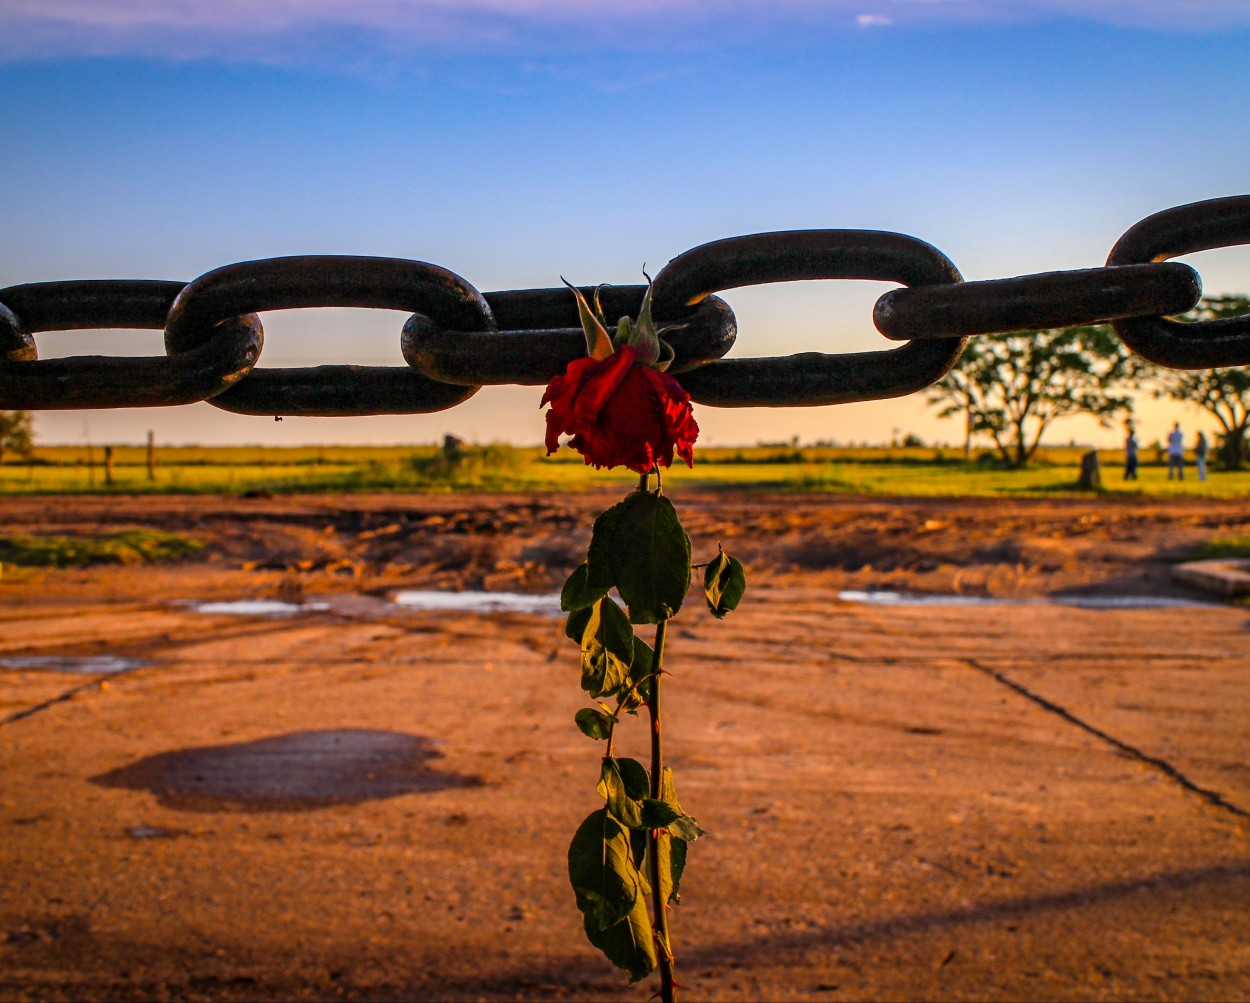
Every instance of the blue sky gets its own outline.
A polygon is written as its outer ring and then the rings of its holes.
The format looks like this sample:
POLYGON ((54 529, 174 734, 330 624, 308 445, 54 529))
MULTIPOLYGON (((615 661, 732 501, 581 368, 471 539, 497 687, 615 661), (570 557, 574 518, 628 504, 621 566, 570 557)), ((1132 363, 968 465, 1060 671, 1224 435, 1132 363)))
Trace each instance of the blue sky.
MULTIPOLYGON (((561 274, 581 283, 630 283, 689 247, 721 237, 773 229, 843 227, 904 231, 942 248, 970 280, 1101 264, 1118 236, 1140 218, 1173 205, 1250 191, 1250 2, 901 0, 661 3, 393 0, 389 2, 136 0, 7 0, 0 5, 0 123, 6 138, 0 181, 8 237, 0 248, 0 285, 56 278, 189 278, 226 263, 285 254, 322 253, 407 256, 448 266, 482 290, 556 285, 561 274)), ((39 413, 36 434, 44 442, 141 441, 150 427, 165 442, 423 442, 451 432, 474 439, 538 442, 543 431, 538 388, 487 388, 457 409, 424 417, 271 420, 230 415, 206 405, 154 410, 39 413)), ((883 284, 830 282, 727 291, 741 326, 735 356, 886 348, 869 317, 883 284)), ((897 428, 954 441, 959 433, 917 399, 831 408, 698 410, 707 443, 789 438, 883 441, 897 428)), ((400 314, 372 310, 267 313, 263 367, 338 362, 399 365, 400 314)), ((40 354, 159 354, 160 333, 40 334, 40 354)), ((1250 292, 1250 254, 1235 249, 1194 256, 1209 292, 1250 292)), ((1057 427, 1054 438, 1112 441, 1117 435, 1077 421, 1057 427)), ((1158 412, 1159 432, 1180 414, 1158 412)))

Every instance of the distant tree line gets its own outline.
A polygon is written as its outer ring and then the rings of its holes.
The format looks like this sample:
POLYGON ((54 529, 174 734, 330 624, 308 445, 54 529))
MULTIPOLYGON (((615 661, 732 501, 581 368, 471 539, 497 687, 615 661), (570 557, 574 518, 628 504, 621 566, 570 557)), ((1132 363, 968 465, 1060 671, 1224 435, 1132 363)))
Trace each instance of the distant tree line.
MULTIPOLYGON (((929 403, 940 408, 940 417, 965 416, 965 456, 970 454, 973 437, 980 434, 990 437, 1001 460, 1008 466, 1026 467, 1053 421, 1074 414, 1089 414, 1104 427, 1133 414, 1133 392, 1150 392, 1153 396, 1196 405, 1213 416, 1223 429, 1219 452, 1224 469, 1240 469, 1247 461, 1247 430, 1250 425, 1250 367, 1181 371, 1159 367, 1132 354, 1106 324, 1024 331, 972 339, 954 368, 927 392, 929 403)), ((1205 297, 1195 309, 1179 319, 1190 322, 1250 314, 1250 298, 1243 296, 1205 297)))
POLYGON ((33 424, 31 412, 18 410, 19 411, 0 411, 0 463, 3 463, 9 453, 16 454, 19 458, 28 459, 33 453, 33 424))

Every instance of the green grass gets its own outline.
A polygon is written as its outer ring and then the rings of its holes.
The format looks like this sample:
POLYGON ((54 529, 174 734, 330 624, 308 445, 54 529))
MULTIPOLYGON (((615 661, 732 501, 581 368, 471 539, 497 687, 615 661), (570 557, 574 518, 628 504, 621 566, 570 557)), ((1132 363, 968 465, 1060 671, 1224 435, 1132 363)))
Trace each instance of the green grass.
POLYGON ((196 552, 204 546, 201 542, 178 534, 139 529, 104 535, 80 537, 62 536, 20 536, 0 537, 0 564, 22 567, 79 567, 101 564, 136 564, 177 558, 196 552))
POLYGON ((1218 537, 1207 541, 1194 548, 1187 559, 1191 560, 1214 559, 1250 559, 1250 534, 1240 536, 1218 537))
MULTIPOLYGON (((33 463, 10 462, 0 466, 0 494, 51 493, 208 493, 356 491, 578 491, 632 484, 637 476, 625 470, 599 471, 586 467, 580 456, 566 449, 548 458, 541 447, 469 446, 459 457, 449 458, 436 446, 342 447, 172 447, 158 449, 155 479, 149 479, 143 446, 115 448, 112 485, 106 484, 98 447, 91 467, 84 447, 40 447, 33 463)), ((1076 489, 1082 447, 1041 450, 1033 464, 1024 470, 1004 469, 987 456, 965 463, 959 453, 929 448, 759 446, 746 448, 697 448, 694 470, 678 467, 664 474, 666 487, 676 492, 689 485, 714 489, 878 495, 1024 497, 1092 496, 1076 489)), ((1138 482, 1122 481, 1120 454, 1105 450, 1101 496, 1199 497, 1250 498, 1250 471, 1211 473, 1208 480, 1167 481, 1164 466, 1150 461, 1140 468, 1138 482)))

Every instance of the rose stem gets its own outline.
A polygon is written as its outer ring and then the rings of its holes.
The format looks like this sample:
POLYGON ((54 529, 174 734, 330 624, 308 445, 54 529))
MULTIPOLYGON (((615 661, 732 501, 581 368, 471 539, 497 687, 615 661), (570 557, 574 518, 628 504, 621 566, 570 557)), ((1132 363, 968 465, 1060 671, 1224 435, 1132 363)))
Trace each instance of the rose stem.
MULTIPOLYGON (((651 830, 648 835, 653 907, 659 951, 658 961, 661 977, 661 1003, 675 1003, 674 959, 671 951, 667 917, 667 907, 661 887, 659 852, 660 830, 651 830)), ((663 673, 662 662, 667 624, 665 619, 657 625, 653 657, 653 673, 648 701, 648 707, 651 724, 651 761, 650 792, 653 799, 661 799, 663 769, 660 687, 663 673)))

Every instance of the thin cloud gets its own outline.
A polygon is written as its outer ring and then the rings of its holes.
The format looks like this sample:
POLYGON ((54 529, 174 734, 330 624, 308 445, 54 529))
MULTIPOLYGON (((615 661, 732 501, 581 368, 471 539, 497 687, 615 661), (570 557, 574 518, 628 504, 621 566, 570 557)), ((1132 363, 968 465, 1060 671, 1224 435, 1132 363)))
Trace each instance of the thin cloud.
POLYGON ((1183 31, 1250 27, 1250 4, 1243 0, 877 0, 871 12, 863 13, 860 0, 616 0, 260 0, 6 0, 0 4, 0 60, 74 56, 134 55, 169 59, 212 58, 279 61, 301 59, 321 48, 348 45, 389 55, 466 51, 583 52, 604 48, 647 50, 696 47, 748 41, 760 36, 863 27, 1002 22, 1029 23, 1067 17, 1111 25, 1183 31))

